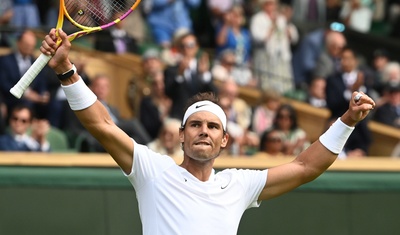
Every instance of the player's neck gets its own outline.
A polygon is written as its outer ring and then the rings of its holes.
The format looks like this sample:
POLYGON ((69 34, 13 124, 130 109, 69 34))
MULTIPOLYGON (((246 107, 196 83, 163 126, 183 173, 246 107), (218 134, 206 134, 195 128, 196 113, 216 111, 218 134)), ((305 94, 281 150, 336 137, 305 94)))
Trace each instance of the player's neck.
POLYGON ((213 169, 214 159, 212 159, 205 161, 200 161, 189 158, 185 158, 183 162, 182 162, 180 166, 185 169, 198 179, 203 182, 208 181, 212 170, 213 169))

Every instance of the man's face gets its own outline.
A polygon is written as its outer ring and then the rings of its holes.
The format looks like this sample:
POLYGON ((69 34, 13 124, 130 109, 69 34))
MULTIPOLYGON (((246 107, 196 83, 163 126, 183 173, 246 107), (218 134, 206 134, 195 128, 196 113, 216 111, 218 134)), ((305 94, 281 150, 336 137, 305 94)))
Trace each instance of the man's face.
POLYGON ((19 135, 25 134, 27 130, 30 126, 31 122, 31 117, 30 113, 28 109, 20 109, 22 110, 14 111, 12 114, 10 118, 10 126, 13 133, 19 135))
POLYGON ((188 35, 181 40, 180 49, 181 49, 181 53, 186 57, 194 58, 196 55, 198 51, 198 47, 196 38, 192 35, 188 35))
POLYGON ((17 44, 19 51, 23 56, 31 56, 34 52, 36 44, 36 38, 34 34, 32 33, 25 33, 17 44))
POLYGON ((184 129, 180 131, 180 140, 183 144, 184 155, 192 159, 203 162, 209 160, 216 158, 219 154, 222 148, 226 147, 228 140, 228 135, 223 133, 223 127, 219 118, 215 115, 209 112, 205 111, 200 111, 193 114, 187 119, 186 124, 184 129))

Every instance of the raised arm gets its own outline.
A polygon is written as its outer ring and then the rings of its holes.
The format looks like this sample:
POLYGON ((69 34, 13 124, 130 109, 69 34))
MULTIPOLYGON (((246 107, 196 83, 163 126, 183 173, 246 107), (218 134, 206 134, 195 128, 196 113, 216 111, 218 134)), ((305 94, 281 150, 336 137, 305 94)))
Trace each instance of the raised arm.
POLYGON ((357 123, 365 118, 368 114, 375 106, 374 100, 362 93, 354 92, 349 103, 349 109, 316 141, 308 148, 296 157, 292 162, 269 169, 266 184, 262 192, 259 197, 259 200, 265 200, 273 198, 290 191, 302 185, 315 179, 325 171, 335 160, 338 154, 342 149, 349 136, 357 123), (356 102, 354 98, 362 94, 361 99, 356 102))
MULTIPOLYGON (((65 93, 68 101, 71 107, 82 124, 102 145, 106 151, 110 154, 125 173, 130 174, 133 161, 133 154, 134 146, 132 141, 129 136, 115 125, 112 120, 106 109, 85 84, 76 72, 70 77, 61 81, 65 93)), ((59 30, 59 36, 62 41, 61 45, 57 49, 56 40, 57 42, 56 30, 52 29, 48 35, 44 39, 40 48, 41 52, 47 55, 54 55, 48 65, 58 74, 62 74, 74 67, 68 57, 71 45, 67 38, 67 35, 61 30, 59 30)))

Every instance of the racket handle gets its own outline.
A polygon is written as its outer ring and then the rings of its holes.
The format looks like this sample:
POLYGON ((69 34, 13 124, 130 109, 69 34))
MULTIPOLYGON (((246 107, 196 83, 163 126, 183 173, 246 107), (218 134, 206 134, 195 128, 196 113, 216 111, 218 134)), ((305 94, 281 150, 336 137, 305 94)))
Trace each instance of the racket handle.
POLYGON ((35 61, 22 77, 10 90, 10 93, 19 99, 32 82, 41 71, 44 67, 49 61, 52 57, 47 55, 41 54, 35 61))

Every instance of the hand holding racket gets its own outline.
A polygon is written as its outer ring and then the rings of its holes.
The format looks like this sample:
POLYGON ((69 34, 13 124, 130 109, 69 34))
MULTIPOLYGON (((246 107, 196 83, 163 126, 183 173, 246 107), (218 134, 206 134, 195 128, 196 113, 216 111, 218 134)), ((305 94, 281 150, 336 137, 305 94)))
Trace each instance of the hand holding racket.
MULTIPOLYGON (((77 32, 73 33, 68 36, 68 40, 71 41, 82 36, 108 28, 118 23, 129 15, 139 4, 141 0, 60 0, 59 14, 56 29, 61 29, 64 21, 65 16, 70 22, 81 30, 77 32)), ((14 87, 10 89, 10 93, 14 95, 16 98, 20 98, 25 91, 40 72, 53 56, 50 55, 41 54, 14 87)), ((62 42, 58 39, 57 43, 58 45, 62 42)))

